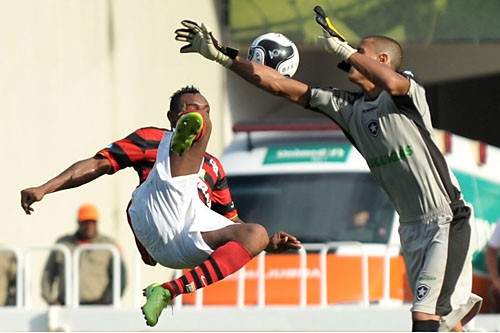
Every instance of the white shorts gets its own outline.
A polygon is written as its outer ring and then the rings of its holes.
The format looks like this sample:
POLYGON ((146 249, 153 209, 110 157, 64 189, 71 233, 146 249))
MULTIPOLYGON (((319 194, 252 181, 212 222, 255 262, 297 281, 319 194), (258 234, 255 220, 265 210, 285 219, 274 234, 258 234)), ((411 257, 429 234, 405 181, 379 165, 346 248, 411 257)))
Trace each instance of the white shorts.
POLYGON ((159 146, 157 160, 145 182, 133 192, 131 204, 128 210, 135 235, 154 260, 164 266, 176 269, 195 267, 203 262, 213 251, 203 240, 201 232, 217 230, 233 224, 232 221, 216 213, 203 204, 199 197, 197 188, 198 174, 193 174, 171 178, 169 150, 172 133, 166 132, 159 146))

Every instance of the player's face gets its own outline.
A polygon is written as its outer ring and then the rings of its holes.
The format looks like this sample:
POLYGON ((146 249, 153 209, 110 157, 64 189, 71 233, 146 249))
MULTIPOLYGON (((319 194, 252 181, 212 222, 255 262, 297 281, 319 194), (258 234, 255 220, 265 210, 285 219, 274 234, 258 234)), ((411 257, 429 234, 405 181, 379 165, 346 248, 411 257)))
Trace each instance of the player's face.
MULTIPOLYGON (((375 46, 374 46, 372 41, 368 39, 366 40, 362 40, 357 49, 358 52, 365 55, 366 56, 375 60, 379 59, 378 58, 378 55, 375 50, 375 46)), ((354 66, 351 66, 351 67, 348 74, 348 79, 353 82, 355 83, 360 82, 364 79, 367 79, 361 73, 354 68, 354 66)))
POLYGON ((378 58, 378 54, 376 53, 376 49, 374 44, 372 40, 370 39, 365 39, 359 45, 357 50, 361 53, 368 57, 376 60, 378 58))
POLYGON ((185 94, 181 96, 180 101, 181 106, 182 104, 182 108, 181 112, 183 112, 187 110, 204 111, 208 113, 210 112, 210 107, 208 103, 208 102, 203 95, 199 94, 185 94))
POLYGON ((86 221, 80 221, 79 224, 79 234, 82 240, 90 240, 96 237, 97 231, 97 221, 88 220, 86 221))
POLYGON ((185 111, 188 110, 203 111, 210 114, 210 107, 207 100, 205 99, 203 95, 199 94, 195 94, 187 93, 189 94, 184 94, 180 97, 179 101, 181 108, 179 112, 169 111, 168 113, 168 117, 171 123, 171 126, 174 127, 178 120, 180 115, 185 111))

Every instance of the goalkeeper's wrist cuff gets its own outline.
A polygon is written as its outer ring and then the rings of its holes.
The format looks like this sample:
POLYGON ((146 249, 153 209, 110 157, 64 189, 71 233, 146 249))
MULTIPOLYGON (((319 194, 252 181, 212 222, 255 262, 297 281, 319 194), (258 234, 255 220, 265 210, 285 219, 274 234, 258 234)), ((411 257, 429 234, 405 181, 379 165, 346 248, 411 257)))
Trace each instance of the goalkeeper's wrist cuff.
POLYGON ((231 66, 234 60, 240 51, 237 49, 225 46, 218 42, 218 40, 214 37, 212 33, 208 33, 211 39, 213 44, 219 53, 216 55, 214 60, 222 65, 227 68, 231 66))
POLYGON ((233 64, 233 59, 232 59, 228 56, 222 53, 220 53, 214 60, 225 67, 228 68, 233 64))
POLYGON ((231 47, 222 47, 221 52, 228 56, 230 59, 234 60, 239 53, 239 50, 231 47))
POLYGON ((217 57, 216 61, 225 67, 228 68, 233 64, 233 60, 235 59, 239 52, 239 51, 240 50, 229 47, 222 47, 218 50, 221 52, 220 57, 217 57))
POLYGON ((338 52, 339 56, 340 55, 344 61, 347 61, 354 53, 358 52, 357 50, 352 47, 346 42, 341 42, 340 45, 338 52))

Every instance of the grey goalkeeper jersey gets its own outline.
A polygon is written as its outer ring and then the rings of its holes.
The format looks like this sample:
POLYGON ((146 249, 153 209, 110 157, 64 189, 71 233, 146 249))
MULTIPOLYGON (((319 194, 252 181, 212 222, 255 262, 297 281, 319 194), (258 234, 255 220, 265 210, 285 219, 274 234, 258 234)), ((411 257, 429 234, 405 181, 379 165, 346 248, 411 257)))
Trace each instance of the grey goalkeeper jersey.
POLYGON ((326 115, 336 122, 364 157, 372 173, 388 195, 400 217, 400 222, 426 222, 434 220, 451 221, 453 215, 449 203, 462 199, 458 182, 450 170, 434 139, 429 108, 426 100, 424 88, 406 73, 410 80, 410 88, 406 95, 392 96, 384 90, 375 100, 365 100, 363 94, 334 89, 311 88, 311 95, 308 108, 326 115))

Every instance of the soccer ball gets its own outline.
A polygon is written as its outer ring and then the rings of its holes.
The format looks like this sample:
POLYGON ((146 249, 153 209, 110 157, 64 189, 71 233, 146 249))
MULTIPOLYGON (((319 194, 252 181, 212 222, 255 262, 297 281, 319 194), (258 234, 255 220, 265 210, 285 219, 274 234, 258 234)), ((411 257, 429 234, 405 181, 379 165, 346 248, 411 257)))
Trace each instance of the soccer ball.
POLYGON ((297 70, 299 63, 299 53, 297 48, 291 40, 282 34, 271 32, 258 36, 252 43, 248 51, 247 59, 273 68, 283 75, 291 78, 297 70))

